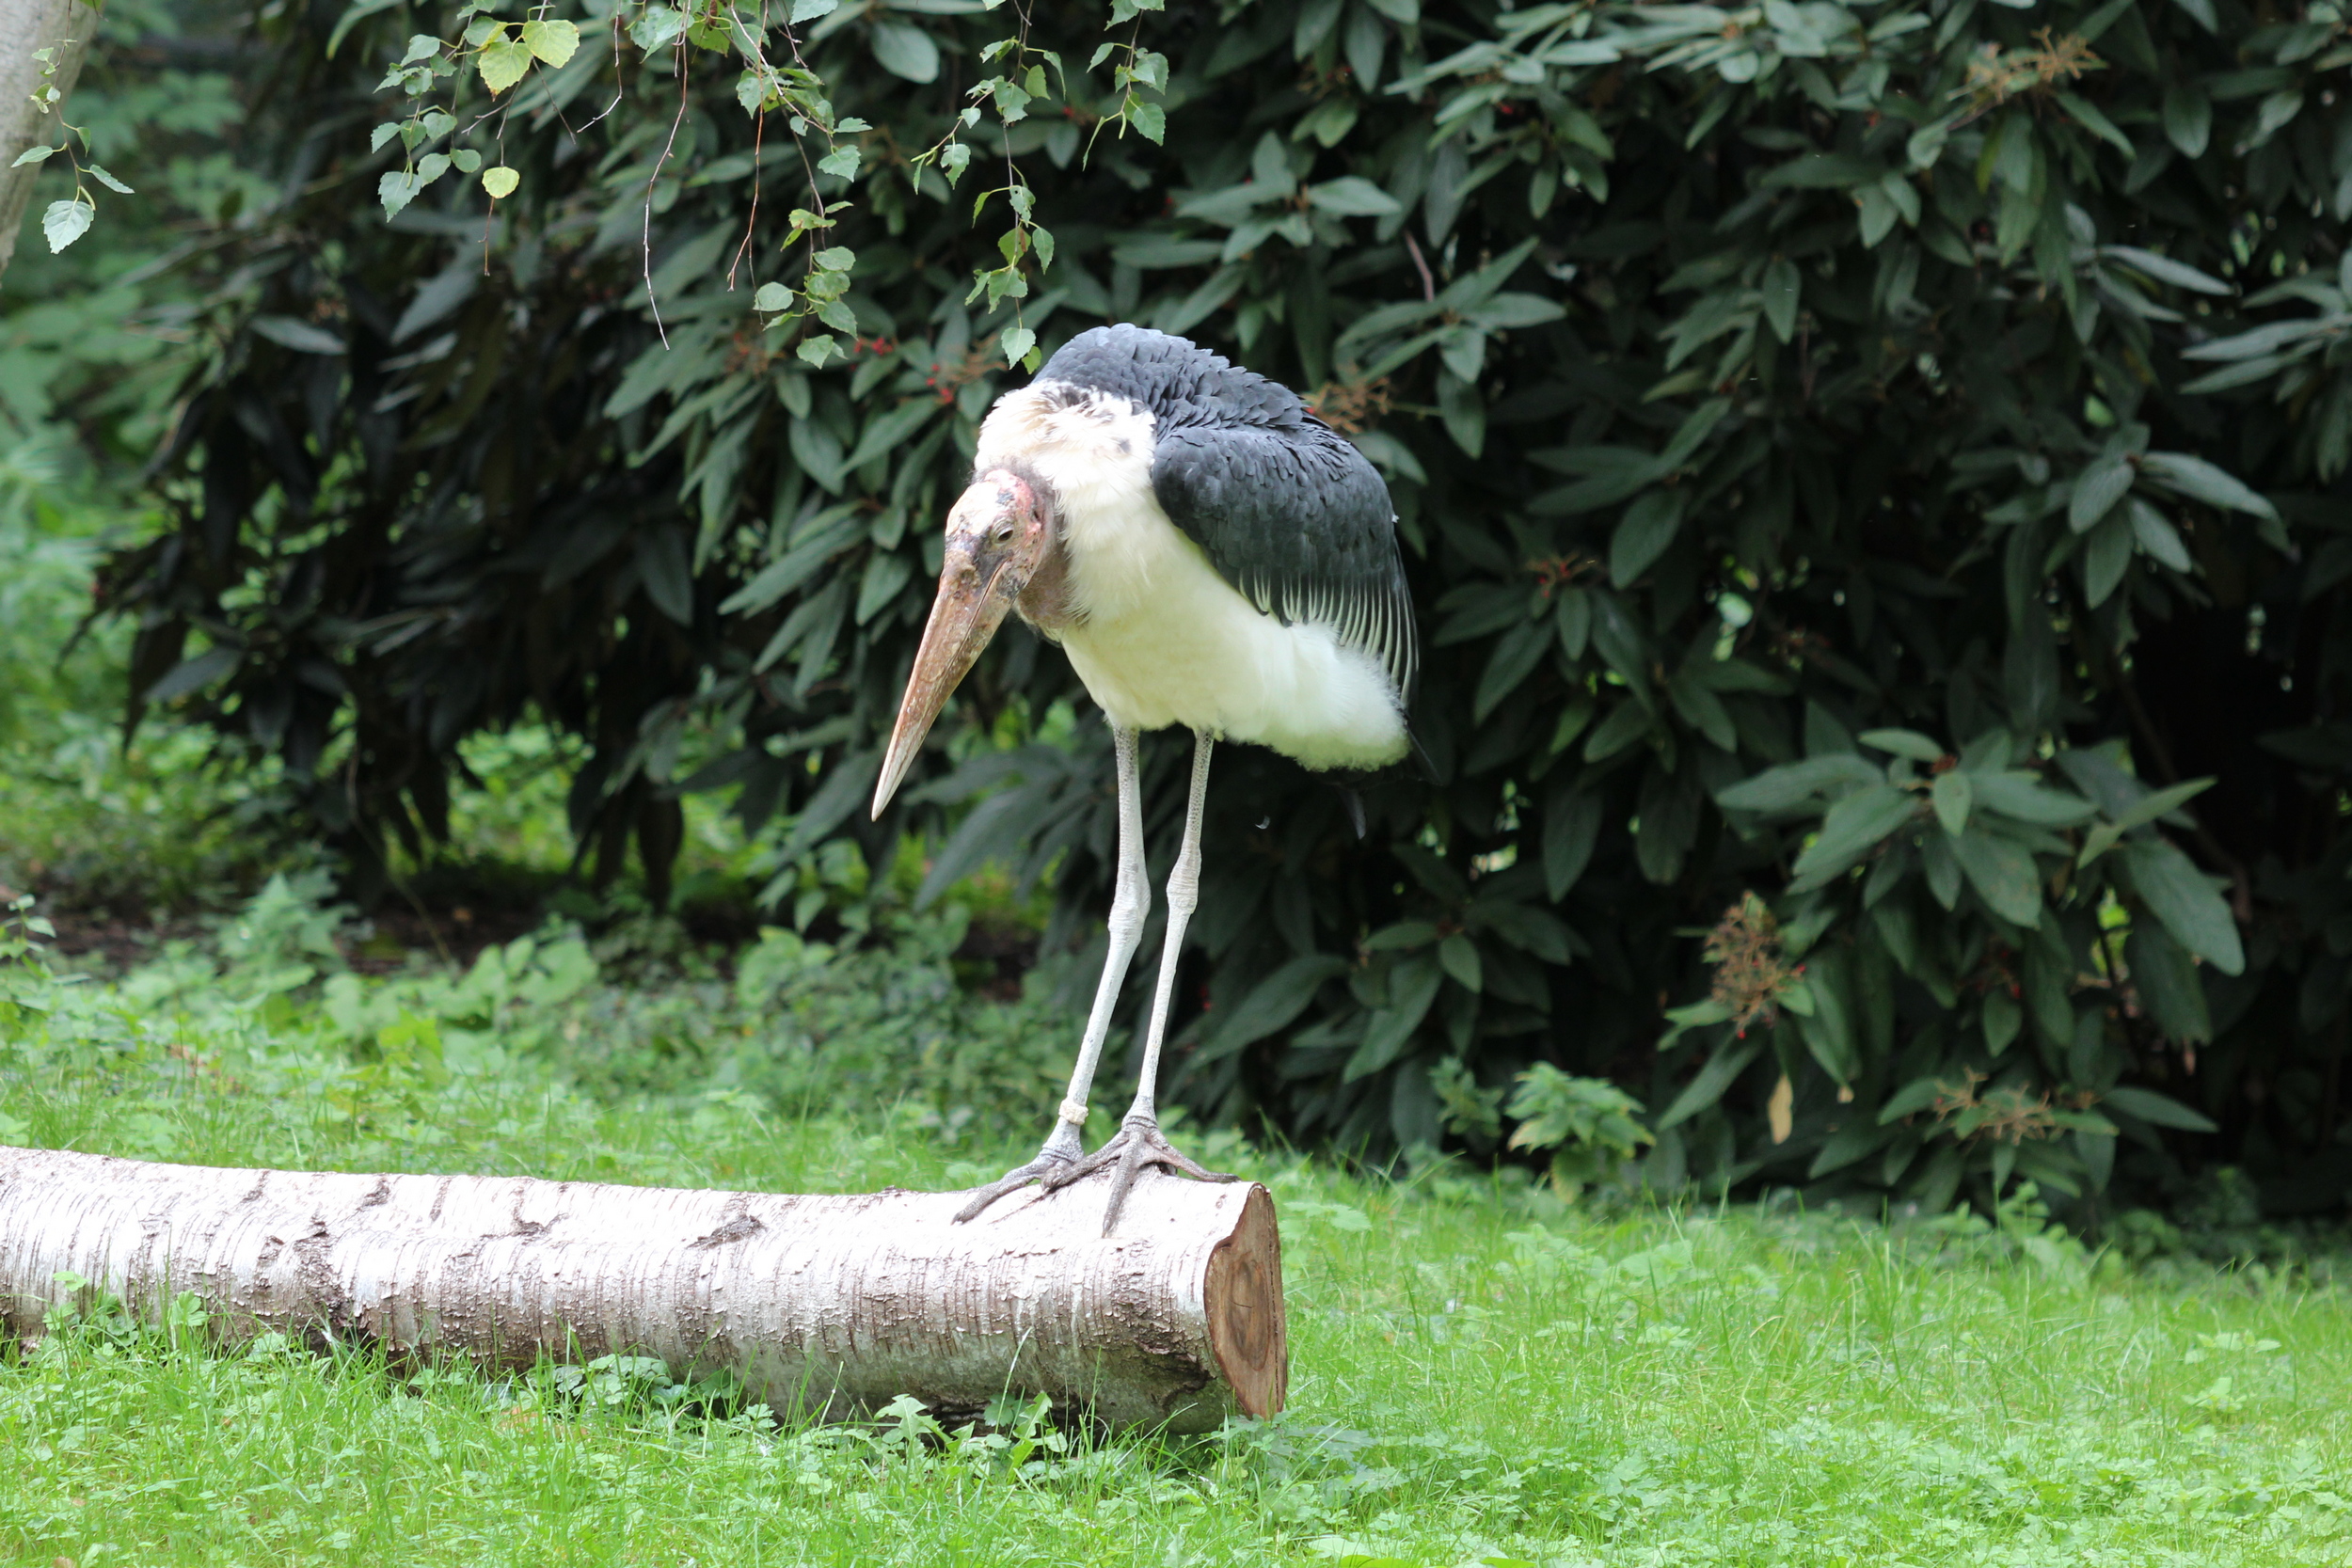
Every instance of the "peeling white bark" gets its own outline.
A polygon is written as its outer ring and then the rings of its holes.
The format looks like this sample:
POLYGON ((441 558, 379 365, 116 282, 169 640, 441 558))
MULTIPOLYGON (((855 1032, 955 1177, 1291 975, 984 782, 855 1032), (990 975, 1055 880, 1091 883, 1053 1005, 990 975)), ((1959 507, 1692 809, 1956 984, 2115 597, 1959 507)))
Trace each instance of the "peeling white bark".
MULTIPOLYGON (((99 12, 78 0, 0 0, 0 272, 11 260, 24 214, 44 166, 13 166, 18 156, 40 141, 56 142, 59 121, 56 110, 43 113, 31 97, 43 84, 41 63, 33 57, 38 50, 63 46, 55 59, 54 87, 62 94, 70 93, 99 22, 99 12)), ((70 182, 59 183, 60 194, 70 189, 70 182)))
POLYGON ((323 1174, 177 1166, 65 1152, 0 1148, 0 1328, 29 1338, 66 1291, 53 1276, 68 1271, 119 1295, 132 1312, 152 1322, 171 1296, 195 1291, 231 1341, 265 1330, 467 1357, 485 1369, 527 1367, 543 1355, 572 1364, 614 1352, 660 1357, 681 1378, 728 1370, 780 1413, 849 1417, 910 1393, 945 1418, 977 1410, 1000 1394, 1049 1394, 1065 1415, 1088 1411, 1111 1425, 1210 1431, 1231 1414, 1271 1415, 1284 1399, 1286 1349, 1275 1215, 1265 1189, 1146 1176, 1130 1196, 1114 1237, 1099 1237, 1107 1181, 1088 1180, 1049 1198, 1015 1194, 972 1224, 951 1224, 961 1195, 903 1192, 822 1196, 634 1188, 509 1178, 323 1174))

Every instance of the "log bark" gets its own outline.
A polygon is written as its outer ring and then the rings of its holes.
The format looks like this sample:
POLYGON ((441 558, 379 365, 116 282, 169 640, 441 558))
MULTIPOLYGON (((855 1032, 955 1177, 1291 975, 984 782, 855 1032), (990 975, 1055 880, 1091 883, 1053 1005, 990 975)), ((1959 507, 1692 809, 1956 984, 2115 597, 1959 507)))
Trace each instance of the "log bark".
POLYGON ((71 93, 99 19, 98 12, 80 0, 0 0, 0 273, 12 258, 25 209, 44 166, 12 166, 16 159, 35 143, 56 140, 60 118, 55 108, 44 115, 31 96, 43 86, 41 63, 34 57, 37 51, 63 46, 56 57, 54 85, 60 94, 71 93))
POLYGON ((727 1371, 781 1415, 847 1418, 912 1394, 945 1420, 975 1414, 998 1396, 1049 1394, 1061 1416, 1184 1432, 1212 1430, 1231 1415, 1270 1416, 1284 1402, 1287 1354, 1276 1215, 1263 1187, 1148 1177, 1133 1191, 1114 1236, 1100 1237, 1106 1181, 1085 1181, 1051 1197, 1018 1194, 968 1226, 949 1223, 962 1196, 898 1191, 823 1196, 637 1188, 512 1178, 300 1173, 169 1165, 68 1152, 0 1148, 0 1328, 29 1339, 69 1292, 55 1275, 75 1274, 151 1323, 182 1291, 199 1294, 227 1340, 272 1330, 321 1342, 374 1343, 400 1354, 461 1355, 485 1370, 528 1368, 543 1358, 579 1365, 607 1353, 659 1356, 679 1379, 727 1371))

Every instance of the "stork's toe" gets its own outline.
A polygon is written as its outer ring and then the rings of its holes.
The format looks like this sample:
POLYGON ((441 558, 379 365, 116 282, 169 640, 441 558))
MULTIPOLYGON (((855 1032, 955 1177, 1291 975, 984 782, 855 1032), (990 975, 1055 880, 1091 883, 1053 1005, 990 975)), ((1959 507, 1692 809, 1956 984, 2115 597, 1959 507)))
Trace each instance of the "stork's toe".
POLYGON ((976 1190, 971 1200, 954 1215, 954 1223, 966 1223, 976 1218, 1001 1198, 1033 1182, 1041 1182, 1049 1193, 1057 1187, 1055 1177, 1069 1168, 1073 1162, 1069 1157, 1041 1152, 1038 1157, 1014 1169, 993 1182, 976 1190))
POLYGON ((1228 1182, 1237 1180, 1233 1175, 1211 1171, 1176 1149, 1167 1139, 1153 1117, 1130 1114, 1117 1134, 1095 1152, 1041 1179, 1047 1193, 1055 1192, 1108 1166, 1115 1170, 1104 1224, 1104 1234, 1108 1236, 1138 1175, 1145 1167, 1155 1167, 1171 1174, 1212 1182, 1228 1182))

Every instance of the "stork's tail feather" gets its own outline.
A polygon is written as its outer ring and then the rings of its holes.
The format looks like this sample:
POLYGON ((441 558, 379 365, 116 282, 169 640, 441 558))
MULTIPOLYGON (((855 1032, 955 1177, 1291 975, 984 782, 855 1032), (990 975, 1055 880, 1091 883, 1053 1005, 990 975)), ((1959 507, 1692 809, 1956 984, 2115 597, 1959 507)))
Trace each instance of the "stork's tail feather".
POLYGON ((1433 786, 1442 784, 1435 761, 1429 755, 1408 720, 1406 728, 1411 759, 1423 783, 1433 786))
POLYGON ((1361 798, 1356 790, 1343 784, 1334 783, 1333 786, 1341 798, 1358 841, 1363 840, 1367 834, 1367 821, 1361 798))

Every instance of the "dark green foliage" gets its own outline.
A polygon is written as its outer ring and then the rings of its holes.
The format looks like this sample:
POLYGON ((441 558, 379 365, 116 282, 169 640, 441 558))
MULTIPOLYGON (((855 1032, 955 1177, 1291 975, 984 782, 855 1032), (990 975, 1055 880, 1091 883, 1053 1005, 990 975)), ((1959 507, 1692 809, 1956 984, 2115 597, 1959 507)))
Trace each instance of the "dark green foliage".
POLYGON ((76 10, 97 33, 66 117, 88 140, 72 142, 85 169, 93 161, 138 190, 122 197, 86 174, 83 187, 99 204, 95 224, 63 254, 52 254, 42 233, 43 209, 74 194, 73 159, 54 155, 40 165, 15 254, 0 285, 0 886, 37 890, 49 914, 145 916, 234 894, 267 850, 289 847, 253 826, 271 786, 266 768, 230 773, 204 767, 207 738, 200 731, 151 724, 127 752, 113 744, 123 702, 122 659, 135 627, 88 624, 91 570, 106 549, 151 524, 138 472, 168 424, 174 389, 188 370, 181 328, 199 279, 170 263, 257 183, 221 142, 240 110, 231 72, 243 44, 211 28, 223 8, 208 0, 112 0, 103 8, 76 10))
MULTIPOLYGON (((1263 752, 1220 753, 1177 1091, 1204 1111, 1375 1151, 1438 1140, 1445 1103, 1479 1105, 1533 1063, 1617 1080, 1656 1111, 1655 1183, 1798 1182, 1940 1206, 2027 1176, 2091 1218, 2113 1184, 2160 1194, 2199 1163, 2242 1163, 2280 1212, 2336 1205, 2352 1180, 2340 1084, 2352 973, 2352 847, 2340 845, 2352 514, 2340 498, 2352 431, 2342 223, 2352 214, 2352 118, 2329 87, 2351 55, 2333 7, 2256 16, 2232 1, 1529 7, 1266 1, 1144 15, 1141 42, 1168 55, 1164 144, 1087 129, 1122 92, 1081 72, 975 128, 961 190, 905 160, 946 131, 964 73, 1007 16, 834 10, 802 40, 838 113, 872 122, 821 270, 858 326, 853 352, 816 370, 750 308, 755 285, 805 280, 779 213, 807 198, 787 130, 743 115, 721 31, 628 62, 619 108, 600 30, 470 136, 522 172, 493 216, 470 180, 428 186, 388 230, 371 198, 398 149, 365 154, 375 74, 434 14, 371 13, 326 54, 341 5, 278 13, 254 146, 294 194, 222 245, 215 331, 164 470, 179 526, 114 569, 111 602, 143 615, 140 678, 284 762, 319 824, 356 848, 439 830, 457 736, 538 707, 593 743, 572 816, 610 873, 632 830, 659 880, 683 790, 731 788, 747 822, 783 821, 784 865, 845 834, 880 860, 903 827, 947 833, 940 876, 993 851, 1059 878, 1069 921, 1098 902, 1111 836, 1105 745, 1004 747, 1075 688, 1060 656, 1012 631, 973 674, 929 777, 877 828, 861 812, 929 595, 942 510, 1011 351, 1120 318, 1186 333, 1303 390, 1389 474, 1429 649, 1417 723, 1441 783, 1383 782, 1359 844, 1333 790, 1263 752), (1035 243, 969 205, 1010 153, 1037 193, 1035 243), (744 742, 689 778, 675 764, 693 723, 744 742), (971 275, 1011 263, 1027 288, 979 314, 971 275), (1715 982, 1697 936, 1739 904, 1717 936, 1751 989, 1715 982)), ((1040 7, 1019 24, 1074 68, 1100 38, 1091 8, 1040 7)), ((1153 833, 1172 834, 1184 747, 1150 749, 1153 833)))

